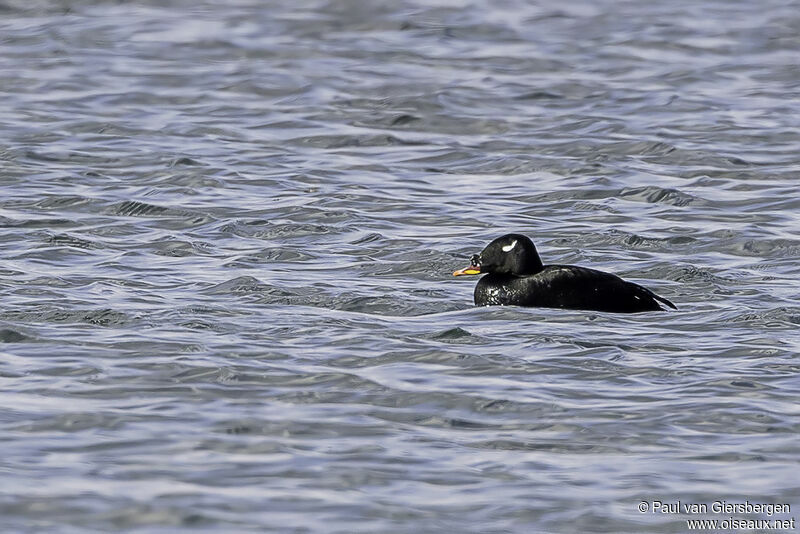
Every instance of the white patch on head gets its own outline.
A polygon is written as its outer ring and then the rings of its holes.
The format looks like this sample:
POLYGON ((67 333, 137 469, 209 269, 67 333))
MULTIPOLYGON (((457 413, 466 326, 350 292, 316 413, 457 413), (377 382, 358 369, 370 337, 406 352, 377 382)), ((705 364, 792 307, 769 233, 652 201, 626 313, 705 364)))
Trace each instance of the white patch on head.
POLYGON ((517 242, 517 240, 514 240, 510 245, 504 246, 502 248, 503 252, 509 252, 516 246, 517 242))

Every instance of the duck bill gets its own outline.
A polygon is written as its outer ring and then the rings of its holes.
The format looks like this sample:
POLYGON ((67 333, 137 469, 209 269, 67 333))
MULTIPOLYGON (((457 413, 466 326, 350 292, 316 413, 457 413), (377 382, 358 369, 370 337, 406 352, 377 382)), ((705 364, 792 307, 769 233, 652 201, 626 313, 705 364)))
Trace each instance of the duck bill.
POLYGON ((481 274, 480 267, 478 266, 470 265, 470 266, 460 270, 454 271, 453 276, 473 275, 481 274))

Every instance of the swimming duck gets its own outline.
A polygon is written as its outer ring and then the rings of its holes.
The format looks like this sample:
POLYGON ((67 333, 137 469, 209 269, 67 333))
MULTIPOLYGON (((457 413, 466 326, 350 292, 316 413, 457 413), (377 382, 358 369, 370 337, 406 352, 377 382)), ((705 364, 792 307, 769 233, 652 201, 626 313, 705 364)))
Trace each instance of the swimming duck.
POLYGON ((492 241, 478 254, 473 255, 469 267, 453 272, 454 276, 486 274, 477 284, 474 294, 475 305, 481 306, 500 305, 510 305, 628 313, 665 310, 659 303, 677 310, 673 303, 642 286, 625 280, 613 274, 593 269, 570 265, 543 265, 535 246, 529 238, 520 234, 507 234, 492 241))

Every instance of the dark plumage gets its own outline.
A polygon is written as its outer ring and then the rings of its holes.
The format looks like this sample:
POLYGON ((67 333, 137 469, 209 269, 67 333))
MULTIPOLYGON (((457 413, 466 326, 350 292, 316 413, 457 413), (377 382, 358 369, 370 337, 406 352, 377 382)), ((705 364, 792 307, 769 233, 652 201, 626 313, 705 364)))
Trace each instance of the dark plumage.
POLYGON ((544 307, 626 313, 663 310, 661 303, 673 309, 678 309, 670 301, 637 284, 626 281, 615 275, 601 271, 572 265, 543 265, 533 242, 526 236, 519 234, 509 234, 494 240, 479 253, 473 256, 469 267, 455 272, 455 276, 487 273, 476 285, 474 296, 475 304, 480 306, 497 305, 513 305, 535 307, 544 307))

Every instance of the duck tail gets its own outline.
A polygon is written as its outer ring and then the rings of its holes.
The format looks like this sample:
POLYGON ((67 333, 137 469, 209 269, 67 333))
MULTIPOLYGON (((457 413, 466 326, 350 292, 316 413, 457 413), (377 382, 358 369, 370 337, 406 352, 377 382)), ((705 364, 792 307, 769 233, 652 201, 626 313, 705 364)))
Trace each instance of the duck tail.
POLYGON ((675 310, 679 309, 672 303, 672 302, 665 298, 660 296, 653 293, 653 297, 658 301, 662 303, 675 310))

